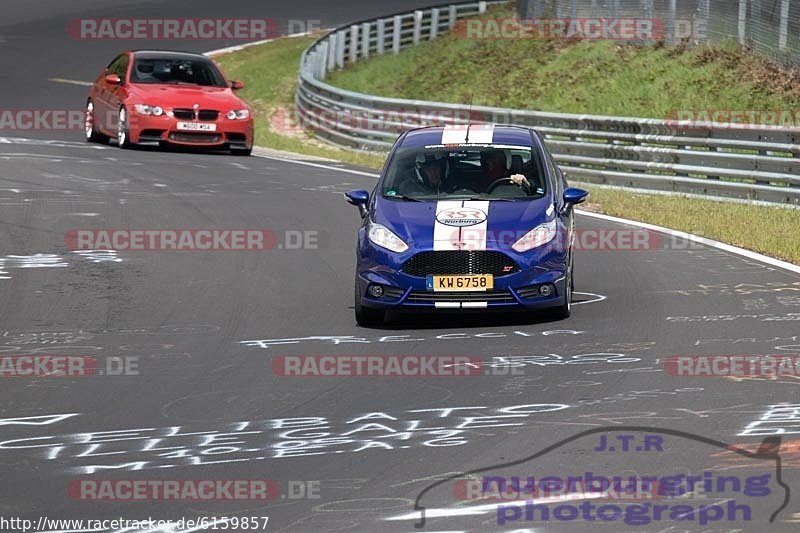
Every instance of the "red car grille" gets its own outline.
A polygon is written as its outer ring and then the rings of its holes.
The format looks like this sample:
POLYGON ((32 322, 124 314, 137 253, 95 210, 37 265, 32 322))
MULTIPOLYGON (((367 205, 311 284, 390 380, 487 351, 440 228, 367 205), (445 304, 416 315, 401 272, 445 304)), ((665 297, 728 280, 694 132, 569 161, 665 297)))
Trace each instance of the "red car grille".
POLYGON ((219 143, 223 137, 219 134, 203 133, 170 133, 169 138, 171 140, 179 142, 194 143, 219 143))
POLYGON ((195 111, 192 109, 174 109, 173 114, 176 119, 187 120, 194 120, 195 116, 195 111))
POLYGON ((219 110, 202 109, 196 112, 193 109, 177 108, 173 110, 173 114, 176 119, 185 120, 189 120, 216 121, 219 115, 219 110))

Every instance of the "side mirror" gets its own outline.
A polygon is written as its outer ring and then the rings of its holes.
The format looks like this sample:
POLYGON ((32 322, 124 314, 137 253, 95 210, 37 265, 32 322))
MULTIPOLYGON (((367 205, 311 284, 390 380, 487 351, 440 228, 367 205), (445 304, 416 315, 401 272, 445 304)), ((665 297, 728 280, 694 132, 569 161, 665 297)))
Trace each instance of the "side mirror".
POLYGON ((115 85, 120 85, 122 82, 120 77, 116 74, 108 74, 105 76, 105 80, 108 84, 115 85))
POLYGON ((369 195, 368 191, 364 190, 353 190, 345 193, 348 203, 357 207, 362 218, 367 215, 367 210, 366 205, 369 200, 369 195))
POLYGON ((571 205, 576 205, 581 203, 585 201, 589 194, 588 191, 576 188, 565 188, 563 199, 566 204, 571 205))
POLYGON ((239 90, 244 88, 244 83, 240 81, 234 80, 236 81, 231 81, 231 88, 234 90, 239 90))

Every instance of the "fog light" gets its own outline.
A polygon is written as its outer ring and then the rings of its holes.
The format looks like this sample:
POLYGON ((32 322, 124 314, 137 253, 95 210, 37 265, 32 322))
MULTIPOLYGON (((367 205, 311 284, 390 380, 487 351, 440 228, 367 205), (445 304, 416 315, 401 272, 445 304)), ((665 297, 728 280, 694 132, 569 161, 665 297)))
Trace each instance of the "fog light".
POLYGON ((380 298, 384 295, 384 290, 382 286, 373 284, 368 287, 368 294, 374 298, 380 298))
POLYGON ((554 294, 555 290, 554 286, 551 284, 544 284, 539 287, 539 292, 541 296, 548 297, 554 294))

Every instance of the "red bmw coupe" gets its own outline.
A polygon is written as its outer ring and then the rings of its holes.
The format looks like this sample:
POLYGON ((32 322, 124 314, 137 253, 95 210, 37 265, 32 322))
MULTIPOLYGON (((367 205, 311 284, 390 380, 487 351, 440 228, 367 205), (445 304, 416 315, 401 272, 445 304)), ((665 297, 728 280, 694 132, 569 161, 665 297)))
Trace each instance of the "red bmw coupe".
POLYGON ((168 144, 197 147, 228 148, 232 154, 250 155, 253 143, 253 119, 251 107, 234 93, 244 85, 237 81, 228 82, 215 63, 204 55, 179 52, 157 51, 127 51, 118 55, 98 77, 93 84, 86 105, 85 135, 88 142, 105 142, 114 137, 119 148, 128 148, 135 145, 155 145, 168 144))

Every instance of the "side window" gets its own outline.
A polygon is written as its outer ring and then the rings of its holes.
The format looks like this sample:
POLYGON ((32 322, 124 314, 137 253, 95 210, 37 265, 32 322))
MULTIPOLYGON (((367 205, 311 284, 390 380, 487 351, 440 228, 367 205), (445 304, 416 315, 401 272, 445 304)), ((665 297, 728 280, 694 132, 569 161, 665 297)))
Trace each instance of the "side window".
POLYGON ((119 55, 121 56, 118 56, 113 60, 111 62, 106 68, 106 72, 110 74, 112 73, 116 73, 116 69, 117 65, 121 60, 121 58, 125 56, 123 55, 119 55))
POLYGON ((552 176, 552 180, 554 187, 555 194, 556 198, 563 198, 563 181, 560 172, 558 171, 551 155, 548 150, 547 155, 547 162, 549 174, 552 176))
POLYGON ((126 54, 122 54, 116 58, 107 66, 106 70, 108 74, 117 74, 123 81, 125 77, 129 60, 128 56, 126 54))
POLYGON ((126 77, 127 72, 129 63, 129 57, 126 55, 122 55, 119 60, 116 67, 115 72, 124 81, 126 77))

